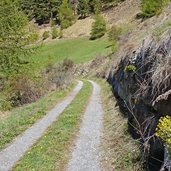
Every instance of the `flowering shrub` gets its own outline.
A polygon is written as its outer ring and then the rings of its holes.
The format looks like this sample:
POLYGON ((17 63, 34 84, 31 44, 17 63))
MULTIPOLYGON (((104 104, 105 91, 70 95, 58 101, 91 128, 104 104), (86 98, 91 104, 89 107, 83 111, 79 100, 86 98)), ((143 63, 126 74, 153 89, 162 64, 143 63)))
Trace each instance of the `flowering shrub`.
POLYGON ((170 149, 171 147, 171 116, 164 116, 166 117, 161 117, 157 126, 155 135, 159 137, 165 142, 166 142, 170 149))
POLYGON ((132 71, 136 71, 136 66, 132 65, 129 65, 125 67, 124 71, 127 72, 132 71))

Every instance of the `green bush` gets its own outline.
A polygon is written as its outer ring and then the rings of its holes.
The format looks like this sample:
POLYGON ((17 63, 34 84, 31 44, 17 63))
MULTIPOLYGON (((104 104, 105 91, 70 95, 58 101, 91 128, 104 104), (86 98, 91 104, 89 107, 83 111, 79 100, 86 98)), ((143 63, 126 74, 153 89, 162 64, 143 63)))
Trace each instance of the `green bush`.
POLYGON ((92 25, 91 35, 90 39, 92 40, 100 38, 105 35, 106 31, 106 23, 104 19, 101 15, 96 15, 95 20, 92 25))
POLYGON ((43 37, 43 41, 44 40, 50 37, 49 31, 45 31, 42 36, 43 37))
POLYGON ((161 13, 164 6, 165 5, 171 0, 142 0, 141 5, 141 11, 143 11, 136 16, 139 18, 148 18, 161 13))
POLYGON ((57 39, 55 38, 59 37, 59 30, 58 32, 57 28, 53 27, 52 30, 52 39, 57 39))
POLYGON ((135 66, 131 64, 127 66, 126 66, 124 70, 125 72, 134 71, 132 72, 136 71, 136 66, 135 66))

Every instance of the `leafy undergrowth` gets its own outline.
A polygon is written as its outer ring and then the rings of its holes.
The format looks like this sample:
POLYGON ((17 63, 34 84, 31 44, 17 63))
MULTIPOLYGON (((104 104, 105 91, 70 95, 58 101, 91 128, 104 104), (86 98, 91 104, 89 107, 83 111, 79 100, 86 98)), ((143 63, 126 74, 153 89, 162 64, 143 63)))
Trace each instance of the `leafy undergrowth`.
POLYGON ((123 117, 119 110, 116 106, 116 102, 114 98, 110 87, 105 80, 97 80, 97 82, 101 85, 102 89, 102 99, 104 111, 105 112, 104 119, 104 129, 101 148, 102 152, 102 156, 101 160, 103 171, 115 170, 118 171, 134 171, 132 170, 140 171, 142 170, 140 164, 139 160, 140 156, 140 152, 138 148, 138 143, 133 140, 127 131, 127 119, 123 117))
POLYGON ((12 141, 13 139, 24 131, 37 121, 39 119, 46 114, 46 112, 52 108, 55 104, 65 98, 69 93, 73 87, 74 87, 75 83, 72 83, 68 88, 61 90, 57 90, 41 98, 37 101, 28 105, 22 106, 24 107, 17 108, 11 111, 8 115, 1 118, 0 121, 0 149, 4 148, 6 144, 12 141))
POLYGON ((68 39, 58 40, 47 43, 46 43, 39 48, 36 53, 31 55, 31 59, 30 60, 34 62, 33 66, 35 71, 38 70, 38 71, 46 66, 49 62, 52 63, 57 63, 62 60, 66 58, 72 59, 74 63, 81 63, 86 62, 96 57, 96 55, 101 54, 106 54, 110 53, 111 49, 110 48, 110 43, 107 38, 103 38, 96 40, 92 41, 87 38, 76 38, 72 39, 68 39))
POLYGON ((27 152, 23 158, 17 165, 13 170, 17 171, 30 170, 40 171, 41 170, 63 170, 69 158, 70 153, 69 150, 76 136, 77 131, 78 133, 80 123, 84 112, 90 97, 92 91, 92 87, 89 82, 84 82, 84 85, 82 89, 76 97, 69 106, 59 117, 57 121, 53 123, 53 124, 47 131, 41 139, 27 152))

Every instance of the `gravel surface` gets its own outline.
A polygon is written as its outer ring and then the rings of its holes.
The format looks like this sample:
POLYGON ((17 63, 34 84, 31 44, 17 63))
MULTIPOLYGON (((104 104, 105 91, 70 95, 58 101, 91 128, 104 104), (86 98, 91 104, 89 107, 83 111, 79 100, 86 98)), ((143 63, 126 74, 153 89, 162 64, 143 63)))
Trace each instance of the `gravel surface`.
POLYGON ((103 112, 100 97, 100 89, 99 85, 98 85, 92 81, 89 81, 92 83, 93 87, 93 93, 90 100, 89 105, 88 105, 85 113, 84 116, 82 124, 78 137, 76 141, 76 145, 73 151, 71 161, 70 159, 69 164, 67 168, 67 171, 100 171, 99 154, 100 137, 101 135, 102 130, 102 126, 103 112))
POLYGON ((8 147, 0 152, 0 171, 6 171, 10 170, 14 165, 15 167, 16 162, 20 160, 26 151, 42 136, 47 129, 57 118, 71 102, 82 87, 84 82, 78 81, 78 85, 76 87, 73 91, 65 100, 58 104, 45 116, 41 119, 39 120, 32 126, 28 129, 22 134, 16 138, 15 139, 8 147))

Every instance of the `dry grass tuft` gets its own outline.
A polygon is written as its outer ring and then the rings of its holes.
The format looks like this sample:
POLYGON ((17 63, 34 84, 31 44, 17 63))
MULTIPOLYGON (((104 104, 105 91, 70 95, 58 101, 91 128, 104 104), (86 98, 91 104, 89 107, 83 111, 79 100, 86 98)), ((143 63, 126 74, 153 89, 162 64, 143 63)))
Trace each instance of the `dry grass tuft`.
POLYGON ((102 93, 103 105, 105 114, 104 117, 104 127, 102 143, 101 150, 102 148, 102 170, 105 171, 115 171, 113 170, 120 171, 141 171, 140 160, 139 162, 140 156, 140 152, 138 147, 138 143, 134 140, 131 137, 127 131, 127 119, 123 117, 123 116, 120 112, 118 107, 116 107, 116 103, 115 99, 112 94, 111 87, 107 85, 107 83, 103 81, 99 80, 98 80, 102 87, 103 92, 102 93))

